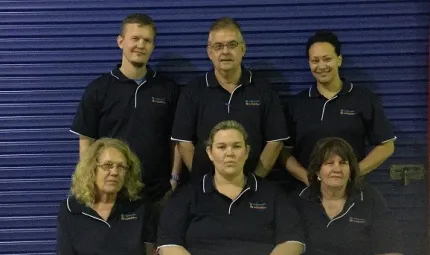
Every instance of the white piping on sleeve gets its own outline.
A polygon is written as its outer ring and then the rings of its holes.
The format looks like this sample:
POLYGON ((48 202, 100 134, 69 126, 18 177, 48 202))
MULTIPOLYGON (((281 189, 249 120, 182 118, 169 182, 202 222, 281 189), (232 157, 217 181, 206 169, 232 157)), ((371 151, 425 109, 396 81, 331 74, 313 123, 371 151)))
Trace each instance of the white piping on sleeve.
POLYGON ((156 254, 159 254, 159 249, 163 248, 164 247, 176 247, 174 246, 178 247, 178 246, 183 248, 185 249, 182 245, 170 244, 165 244, 167 245, 162 245, 157 247, 156 252, 156 254))
POLYGON ((291 137, 285 137, 287 138, 283 138, 272 140, 265 141, 268 143, 269 142, 274 142, 287 140, 291 137))
POLYGON ((183 142, 187 142, 192 143, 192 141, 184 140, 179 139, 171 137, 171 140, 174 141, 183 142))
POLYGON ((209 87, 208 78, 208 73, 207 71, 205 75, 206 83, 207 87, 209 87))
POLYGON ((79 136, 83 136, 88 138, 96 140, 96 138, 94 138, 80 134, 79 133, 74 131, 70 129, 69 128, 69 132, 70 132, 79 136))
POLYGON ((249 79, 249 83, 253 82, 252 81, 252 73, 249 69, 248 71, 250 75, 249 79))
POLYGON ((394 136, 393 138, 386 140, 380 143, 382 144, 392 141, 393 141, 397 140, 397 136, 394 136))

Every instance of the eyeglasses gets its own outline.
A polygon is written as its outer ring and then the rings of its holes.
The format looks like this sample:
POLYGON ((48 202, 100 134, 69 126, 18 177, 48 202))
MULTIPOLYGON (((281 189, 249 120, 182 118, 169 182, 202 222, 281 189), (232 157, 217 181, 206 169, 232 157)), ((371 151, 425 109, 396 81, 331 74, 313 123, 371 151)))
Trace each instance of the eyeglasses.
POLYGON ((232 50, 237 48, 242 42, 232 41, 229 42, 225 44, 221 43, 217 43, 208 46, 212 48, 212 49, 216 51, 220 51, 224 49, 225 45, 228 49, 232 50))
POLYGON ((97 166, 101 168, 103 171, 108 172, 112 171, 113 168, 116 167, 119 173, 123 174, 128 171, 130 167, 126 165, 122 164, 117 164, 110 162, 106 162, 108 163, 97 163, 97 166))

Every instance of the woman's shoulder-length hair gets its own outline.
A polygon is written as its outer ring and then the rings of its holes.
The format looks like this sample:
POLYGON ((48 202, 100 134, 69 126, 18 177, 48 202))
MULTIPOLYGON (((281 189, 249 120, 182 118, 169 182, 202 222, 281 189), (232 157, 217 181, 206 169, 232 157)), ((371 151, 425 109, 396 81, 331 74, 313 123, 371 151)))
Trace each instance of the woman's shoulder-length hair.
POLYGON ((347 184, 346 190, 347 194, 349 194, 360 187, 360 171, 357 158, 352 148, 348 142, 341 138, 333 137, 328 137, 319 140, 314 147, 310 159, 310 163, 308 167, 308 179, 310 183, 310 188, 312 188, 315 192, 320 193, 320 182, 318 179, 318 174, 322 166, 328 159, 334 155, 338 155, 340 157, 344 160, 348 162, 350 169, 350 179, 347 184))
POLYGON ((95 201, 96 194, 95 177, 95 170, 98 162, 97 161, 101 153, 107 148, 114 148, 123 154, 126 159, 129 168, 125 173, 123 186, 117 196, 134 201, 140 198, 139 194, 143 186, 142 182, 140 181, 141 173, 140 162, 136 155, 132 152, 127 144, 121 140, 110 138, 101 138, 93 143, 85 152, 81 159, 79 161, 72 176, 72 182, 70 190, 70 194, 76 198, 80 202, 90 207, 95 201))

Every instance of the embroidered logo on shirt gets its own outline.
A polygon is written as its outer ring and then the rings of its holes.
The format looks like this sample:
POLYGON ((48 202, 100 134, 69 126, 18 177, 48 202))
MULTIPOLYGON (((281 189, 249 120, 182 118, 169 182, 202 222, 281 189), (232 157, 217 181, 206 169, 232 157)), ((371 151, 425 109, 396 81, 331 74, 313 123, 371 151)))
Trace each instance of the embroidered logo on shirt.
POLYGON ((260 104, 260 100, 245 100, 245 105, 250 106, 259 106, 260 104))
POLYGON ((167 103, 165 98, 152 97, 152 102, 155 103, 165 104, 167 103))
POLYGON ((261 210, 265 210, 267 207, 267 203, 263 202, 259 202, 261 203, 249 203, 251 209, 261 210))
POLYGON ((134 213, 130 213, 132 214, 121 214, 121 220, 136 220, 137 218, 136 214, 134 213))
POLYGON ((343 109, 341 109, 340 112, 341 115, 354 115, 356 114, 355 110, 343 109))
POLYGON ((349 220, 349 222, 362 224, 366 224, 368 222, 364 219, 357 218, 353 217, 350 217, 349 220))

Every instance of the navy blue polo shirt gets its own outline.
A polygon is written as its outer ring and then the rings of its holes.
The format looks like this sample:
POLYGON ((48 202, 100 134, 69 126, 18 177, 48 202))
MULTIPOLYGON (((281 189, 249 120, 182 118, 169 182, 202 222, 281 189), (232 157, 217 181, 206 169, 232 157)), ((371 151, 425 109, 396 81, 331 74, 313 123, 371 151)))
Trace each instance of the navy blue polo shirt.
POLYGON ((171 143, 170 139, 174 116, 179 95, 179 87, 171 81, 148 68, 145 80, 139 85, 133 80, 126 77, 117 67, 109 73, 101 76, 89 84, 84 93, 71 127, 71 132, 91 138, 96 139, 104 137, 118 138, 126 141, 139 158, 142 164, 142 178, 150 198, 155 200, 162 197, 170 188, 171 160, 171 143))
POLYGON ((327 137, 340 137, 347 141, 352 147, 359 161, 365 157, 366 149, 365 144, 366 138, 370 145, 376 146, 396 139, 389 122, 386 117, 377 97, 370 90, 356 86, 343 80, 343 84, 342 88, 337 95, 330 99, 326 98, 320 94, 315 85, 307 90, 303 91, 290 99, 286 105, 284 111, 290 136, 290 138, 285 144, 288 146, 294 147, 293 154, 304 167, 308 167, 310 154, 318 140, 327 137))
POLYGON ((144 242, 155 243, 155 231, 154 224, 151 220, 151 213, 143 200, 134 201, 122 200, 118 199, 113 208, 110 216, 106 221, 99 216, 94 210, 77 201, 74 197, 70 197, 61 203, 57 220, 57 254, 68 255, 90 255, 116 255, 120 254, 141 255, 145 252, 144 242))
POLYGON ((194 255, 245 254, 270 254, 276 245, 287 241, 304 243, 301 222, 296 210, 293 205, 289 203, 280 189, 270 182, 258 178, 252 174, 248 174, 247 183, 242 192, 233 200, 217 191, 213 183, 213 175, 205 174, 198 184, 184 186, 174 193, 162 213, 159 224, 157 242, 159 248, 165 246, 182 246, 194 255))
POLYGON ((401 253, 403 250, 401 234, 399 225, 394 215, 387 207, 380 193, 373 187, 368 184, 364 184, 361 189, 355 191, 348 198, 341 213, 337 216, 330 220, 326 213, 321 203, 320 196, 310 188, 306 188, 302 191, 297 199, 298 210, 302 217, 306 240, 306 254, 319 255, 355 255, 374 254, 401 253))
POLYGON ((207 173, 213 166, 205 151, 205 143, 212 128, 221 121, 234 120, 242 124, 248 133, 251 151, 245 166, 245 172, 254 171, 258 163, 260 155, 266 143, 270 141, 282 141, 288 139, 282 108, 279 97, 265 80, 254 76, 251 71, 243 68, 238 86, 231 94, 219 84, 213 70, 208 72, 203 76, 188 84, 180 97, 173 127, 172 140, 177 141, 192 142, 195 146, 192 168, 192 173, 197 179, 207 173))

